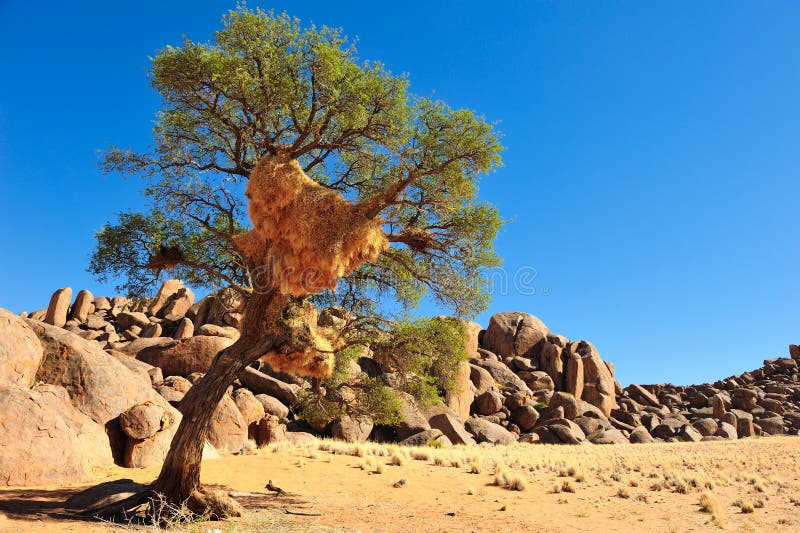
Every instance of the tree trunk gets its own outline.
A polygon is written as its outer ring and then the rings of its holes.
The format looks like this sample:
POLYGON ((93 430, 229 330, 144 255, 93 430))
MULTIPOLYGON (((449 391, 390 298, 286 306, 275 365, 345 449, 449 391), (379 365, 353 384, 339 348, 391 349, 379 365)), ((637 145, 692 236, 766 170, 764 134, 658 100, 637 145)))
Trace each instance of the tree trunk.
POLYGON ((226 391, 243 369, 283 341, 285 333, 281 327, 280 319, 281 313, 289 298, 273 290, 254 294, 247 303, 241 336, 235 343, 218 354, 208 371, 187 393, 181 403, 182 419, 153 490, 171 504, 180 505, 187 501, 200 484, 200 468, 203 449, 215 410, 226 391))

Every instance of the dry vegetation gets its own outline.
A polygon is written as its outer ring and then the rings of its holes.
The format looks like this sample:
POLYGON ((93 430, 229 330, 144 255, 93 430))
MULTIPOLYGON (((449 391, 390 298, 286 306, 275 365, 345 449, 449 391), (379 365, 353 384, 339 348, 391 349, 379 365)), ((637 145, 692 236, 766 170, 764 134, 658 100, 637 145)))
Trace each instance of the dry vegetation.
MULTIPOLYGON (((207 462, 204 467, 204 482, 226 486, 233 491, 264 493, 263 484, 270 477, 291 496, 264 495, 260 503, 242 501, 250 510, 242 520, 184 526, 180 531, 239 531, 346 530, 389 531, 492 530, 525 527, 550 531, 585 530, 626 531, 634 524, 656 531, 715 530, 744 531, 791 531, 800 528, 800 441, 789 436, 726 442, 684 443, 617 446, 572 446, 518 445, 503 447, 406 448, 376 443, 354 444, 325 440, 301 444, 281 443, 246 455, 207 462), (293 509, 321 516, 289 515, 284 512, 293 509)), ((144 481, 155 474, 148 469, 134 473, 136 478, 144 481)), ((50 521, 48 532, 58 531, 50 521)), ((119 477, 120 470, 107 475, 119 477)))

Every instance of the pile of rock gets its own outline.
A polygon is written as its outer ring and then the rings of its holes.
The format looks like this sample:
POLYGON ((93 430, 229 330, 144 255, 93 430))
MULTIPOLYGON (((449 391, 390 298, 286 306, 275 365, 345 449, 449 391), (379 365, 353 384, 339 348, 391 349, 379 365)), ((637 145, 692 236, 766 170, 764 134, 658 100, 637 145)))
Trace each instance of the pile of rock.
POLYGON ((492 317, 488 329, 481 334, 477 356, 470 361, 472 389, 476 397, 471 408, 472 417, 464 425, 479 441, 510 442, 514 436, 521 442, 611 444, 730 439, 761 435, 800 434, 800 369, 800 346, 790 345, 791 358, 768 359, 760 369, 722 380, 711 385, 685 386, 663 385, 631 385, 623 389, 615 379, 613 364, 603 361, 593 345, 585 341, 572 342, 551 332, 535 317, 522 313, 500 313, 492 317), (494 437, 488 437, 490 428, 494 437))
POLYGON ((126 356, 116 356, 103 350, 97 343, 85 340, 61 328, 33 320, 20 318, 0 308, 0 418, 4 431, 0 433, 0 484, 25 485, 82 481, 90 478, 94 468, 111 465, 114 461, 131 467, 147 465, 162 461, 181 415, 153 389, 150 374, 151 367, 126 356))
MULTIPOLYGON (((207 368, 216 352, 235 341, 240 312, 225 291, 195 304, 193 293, 177 280, 166 281, 151 305, 135 304, 126 298, 93 297, 88 291, 80 291, 72 303, 70 288, 56 290, 47 309, 18 316, 0 308, 0 422, 5 429, 0 436, 0 485, 29 485, 90 480, 93 469, 116 463, 128 467, 142 467, 162 463, 181 418, 180 401, 198 375, 190 373, 207 368), (189 380, 177 376, 164 378, 164 369, 170 374, 176 365, 189 375, 189 380), (182 350, 182 356, 169 360, 169 354, 182 350), (148 363, 148 359, 163 363, 163 368, 148 363)), ((215 424, 204 454, 213 458, 219 451, 239 451, 248 439, 248 423, 231 396, 226 396, 215 415, 215 424)))
POLYGON ((643 424, 653 436, 667 440, 675 439, 695 441, 767 435, 800 434, 800 347, 790 345, 791 357, 767 359, 761 368, 709 384, 691 386, 659 385, 632 385, 626 388, 619 400, 621 408, 618 418, 633 426, 643 424))
POLYGON ((479 442, 494 442, 489 433, 501 436, 502 441, 519 440, 526 442, 559 443, 578 443, 586 441, 586 432, 582 428, 604 428, 612 430, 608 417, 616 407, 616 392, 622 388, 615 380, 613 364, 603 361, 595 347, 587 341, 573 341, 553 333, 537 318, 529 314, 516 312, 493 314, 485 332, 479 336, 480 346, 475 357, 470 361, 475 398, 471 408, 472 417, 464 425, 473 432, 479 442), (495 426, 499 426, 509 434, 500 433, 495 426))
MULTIPOLYGON (((421 410, 410 396, 398 391, 405 421, 392 427, 375 426, 370 419, 342 418, 321 422, 297 420, 292 410, 306 381, 273 371, 266 365, 244 370, 216 409, 205 453, 210 456, 277 441, 329 436, 353 442, 371 440, 401 442, 408 445, 489 443, 614 444, 685 440, 707 440, 800 432, 800 347, 791 346, 791 359, 767 359, 763 368, 708 385, 681 387, 670 385, 632 385, 623 389, 614 377, 614 369, 587 340, 573 341, 551 332, 539 319, 527 313, 495 313, 485 331, 478 324, 465 321, 468 362, 460 363, 456 388, 441 405, 421 410)), ((17 316, 0 308, 0 425, 0 485, 29 485, 83 481, 90 477, 93 469, 115 463, 132 468, 162 463, 181 416, 181 403, 188 390, 208 370, 215 355, 238 339, 243 305, 233 292, 226 289, 195 302, 193 293, 178 280, 169 280, 149 304, 121 298, 94 297, 87 291, 80 291, 73 302, 70 288, 56 290, 47 309, 17 316)), ((365 353, 354 370, 393 383, 395 377, 365 353)), ((320 313, 320 321, 330 319, 332 311, 320 313)))

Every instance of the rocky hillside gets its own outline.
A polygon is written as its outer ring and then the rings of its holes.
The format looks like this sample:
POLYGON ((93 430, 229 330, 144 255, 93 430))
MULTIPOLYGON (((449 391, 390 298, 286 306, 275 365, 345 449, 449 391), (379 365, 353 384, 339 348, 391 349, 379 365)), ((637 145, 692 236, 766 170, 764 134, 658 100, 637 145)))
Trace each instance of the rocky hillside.
MULTIPOLYGON (((790 346, 791 358, 766 359, 762 368, 710 384, 694 386, 632 385, 623 389, 614 377, 614 365, 602 359, 593 344, 556 335, 531 314, 515 312, 494 314, 486 328, 466 322, 468 362, 462 363, 458 376, 458 390, 441 405, 421 410, 410 396, 400 393, 405 421, 393 427, 376 426, 368 419, 339 418, 320 428, 298 419, 292 409, 305 382, 262 366, 245 369, 217 409, 205 454, 233 453, 280 440, 331 436, 348 441, 383 440, 415 445, 542 443, 555 444, 622 444, 661 441, 728 439, 800 432, 800 347, 790 346)), ((225 290, 195 302, 193 293, 179 281, 169 280, 148 305, 121 298, 95 297, 81 290, 73 301, 70 288, 56 290, 47 308, 20 317, 0 308, 0 426, 0 485, 35 485, 90 480, 93 469, 114 463, 133 468, 161 463, 180 419, 181 399, 208 368, 215 354, 238 339, 242 305, 225 290)), ((394 378, 366 354, 355 369, 392 383, 394 378)), ((331 312, 322 312, 319 320, 331 321, 331 312)))

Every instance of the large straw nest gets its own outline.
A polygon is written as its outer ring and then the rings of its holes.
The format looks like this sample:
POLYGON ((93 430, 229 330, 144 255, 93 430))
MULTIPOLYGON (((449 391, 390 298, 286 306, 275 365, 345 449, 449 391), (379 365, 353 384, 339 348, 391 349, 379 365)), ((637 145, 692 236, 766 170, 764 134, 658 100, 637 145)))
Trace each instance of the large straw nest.
POLYGON ((341 348, 342 342, 339 338, 338 331, 332 327, 323 327, 318 325, 318 313, 314 306, 308 302, 297 304, 291 304, 287 309, 283 322, 301 342, 303 349, 291 348, 284 351, 272 351, 263 355, 260 360, 269 364, 272 369, 276 371, 312 377, 325 377, 331 374, 334 364, 334 353, 337 348, 341 348))
POLYGON ((337 193, 311 180, 296 161, 283 153, 263 158, 252 171, 246 191, 249 202, 249 213, 254 229, 238 238, 235 244, 256 264, 267 266, 270 270, 274 286, 285 294, 300 296, 335 288, 339 278, 349 275, 364 262, 374 261, 389 245, 379 219, 367 218, 359 207, 349 202, 337 193))

